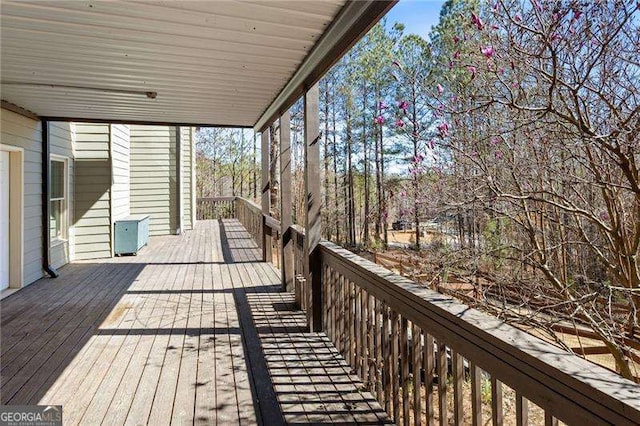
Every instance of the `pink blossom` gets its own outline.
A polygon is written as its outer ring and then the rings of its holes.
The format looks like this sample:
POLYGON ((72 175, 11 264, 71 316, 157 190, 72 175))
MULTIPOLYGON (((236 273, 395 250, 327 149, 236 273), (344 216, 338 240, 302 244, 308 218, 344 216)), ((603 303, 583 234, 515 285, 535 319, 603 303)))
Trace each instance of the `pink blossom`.
POLYGON ((599 214, 600 218, 600 219, 604 221, 608 221, 609 219, 609 215, 607 214, 609 213, 603 212, 599 214))
POLYGON ((481 19, 476 14, 472 12, 471 15, 471 23, 475 25, 479 29, 477 30, 482 30, 484 26, 484 25, 481 19))
POLYGON ((492 145, 496 145, 500 144, 500 138, 496 137, 492 137, 490 141, 492 145))
POLYGON ((493 46, 486 46, 488 47, 481 48, 481 53, 488 59, 490 59, 494 54, 494 50, 493 46))
POLYGON ((470 66, 468 68, 467 66, 467 70, 473 75, 471 76, 475 76, 476 71, 476 67, 474 66, 470 66))
POLYGON ((496 151, 495 154, 495 158, 499 160, 503 158, 503 154, 502 151, 496 151))
POLYGON ((405 124, 403 120, 399 118, 398 118, 395 123, 397 127, 401 127, 400 128, 404 127, 405 124))
POLYGON ((433 150, 435 146, 435 144, 433 140, 430 140, 428 143, 430 149, 433 150))
POLYGON ((374 124, 383 124, 384 122, 384 117, 381 115, 380 115, 374 118, 374 124))
POLYGON ((379 103, 379 107, 382 111, 383 110, 388 108, 388 106, 384 101, 380 101, 379 103))
POLYGON ((437 86, 437 90, 439 94, 442 94, 444 90, 442 86, 439 83, 437 86))
POLYGON ((399 109, 404 110, 402 111, 406 112, 409 106, 408 102, 403 100, 404 101, 400 101, 398 104, 399 109))
POLYGON ((460 38, 456 35, 454 35, 453 38, 454 43, 458 43, 460 40, 460 38))
POLYGON ((516 14, 514 18, 515 22, 521 22, 522 20, 521 16, 518 14, 516 14))
POLYGON ((460 55, 459 51, 455 51, 453 55, 453 57, 454 59, 458 59, 460 55))
POLYGON ((439 131, 442 137, 444 137, 448 136, 449 126, 447 122, 445 121, 442 122, 442 123, 437 126, 437 128, 439 131))

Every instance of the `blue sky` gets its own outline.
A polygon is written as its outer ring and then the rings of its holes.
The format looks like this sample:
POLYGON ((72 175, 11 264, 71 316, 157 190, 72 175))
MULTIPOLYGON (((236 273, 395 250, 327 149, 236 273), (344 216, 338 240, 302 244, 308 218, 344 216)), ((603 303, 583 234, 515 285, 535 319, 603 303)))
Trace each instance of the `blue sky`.
POLYGON ((438 22, 440 10, 445 0, 402 0, 392 8, 386 16, 387 21, 387 25, 391 26, 396 22, 404 23, 406 27, 405 33, 412 33, 420 35, 426 38, 431 28, 438 22))

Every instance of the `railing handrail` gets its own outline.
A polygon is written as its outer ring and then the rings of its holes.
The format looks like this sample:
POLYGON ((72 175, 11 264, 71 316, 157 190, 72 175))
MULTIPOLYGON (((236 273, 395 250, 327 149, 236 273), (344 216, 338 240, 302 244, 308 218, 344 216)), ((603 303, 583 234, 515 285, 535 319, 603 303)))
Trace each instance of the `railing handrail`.
POLYGON ((234 201, 238 198, 234 196, 220 196, 216 197, 198 197, 196 198, 196 202, 202 201, 211 202, 227 202, 234 201))

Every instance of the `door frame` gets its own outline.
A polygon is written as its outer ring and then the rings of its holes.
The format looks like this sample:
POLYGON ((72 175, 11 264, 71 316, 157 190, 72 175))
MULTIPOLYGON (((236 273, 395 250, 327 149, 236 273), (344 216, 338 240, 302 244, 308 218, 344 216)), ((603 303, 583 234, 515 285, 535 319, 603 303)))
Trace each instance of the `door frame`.
POLYGON ((10 191, 9 196, 9 220, 11 225, 9 232, 9 288, 6 290, 17 289, 23 287, 24 254, 24 149, 10 145, 0 144, 0 150, 5 151, 9 153, 10 191))

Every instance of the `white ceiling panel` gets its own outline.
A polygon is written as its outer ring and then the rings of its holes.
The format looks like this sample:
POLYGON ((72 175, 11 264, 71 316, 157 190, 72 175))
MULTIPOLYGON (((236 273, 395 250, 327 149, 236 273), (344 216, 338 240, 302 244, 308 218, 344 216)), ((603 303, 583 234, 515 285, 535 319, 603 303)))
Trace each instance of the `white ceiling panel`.
POLYGON ((1 98, 44 117, 250 126, 254 124, 291 78, 345 4, 347 0, 307 1, 169 1, 155 2, 75 1, 42 2, 1 1, 1 98), (155 99, 148 98, 144 92, 157 92, 155 99))

